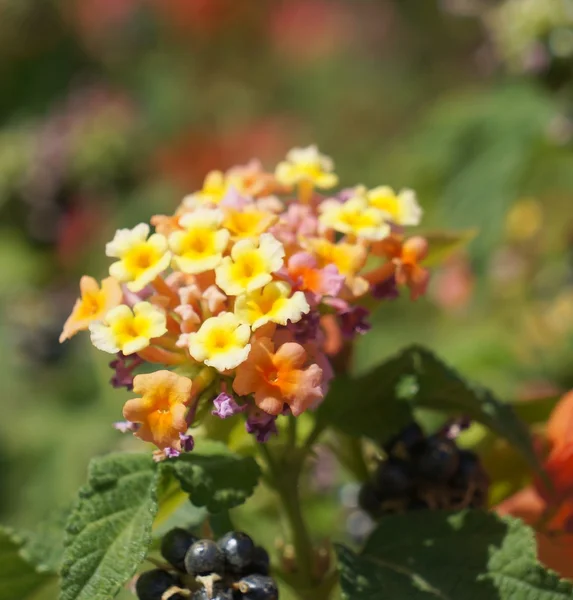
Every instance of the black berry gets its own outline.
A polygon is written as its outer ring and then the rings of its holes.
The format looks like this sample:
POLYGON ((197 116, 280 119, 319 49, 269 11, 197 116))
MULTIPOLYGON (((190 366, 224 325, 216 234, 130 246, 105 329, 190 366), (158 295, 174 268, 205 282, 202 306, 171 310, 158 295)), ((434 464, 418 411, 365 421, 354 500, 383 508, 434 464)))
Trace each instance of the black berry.
POLYGON ((222 586, 215 585, 213 588, 213 594, 211 598, 207 590, 207 589, 203 587, 193 593, 190 600, 233 600, 233 592, 230 588, 226 588, 222 586))
MULTIPOLYGON (((136 584, 136 593, 139 600, 161 600, 162 595, 171 587, 177 585, 177 580, 172 575, 165 571, 160 569, 155 569, 142 573, 138 578, 136 584)), ((182 596, 178 594, 172 596, 173 600, 182 600, 182 596)))
POLYGON ((191 545, 197 541, 196 537, 186 530, 181 528, 175 528, 168 532, 164 537, 161 544, 161 554, 168 562, 180 571, 185 571, 185 556, 191 545))
POLYGON ((229 532, 219 540, 218 545, 224 555, 226 568, 231 572, 240 573, 252 562, 255 548, 253 540, 246 534, 242 532, 229 532))
POLYGON ((208 575, 214 573, 222 574, 224 570, 224 564, 225 562, 223 553, 216 543, 210 540, 201 540, 192 544, 185 556, 184 562, 187 573, 194 575, 208 575))
POLYGON ((273 579, 267 576, 255 574, 242 578, 236 585, 236 587, 241 594, 244 600, 278 600, 278 589, 273 579))
POLYGON ((407 455, 422 443, 424 442, 425 438, 424 432, 417 423, 411 423, 397 435, 384 445, 385 452, 390 456, 397 456, 405 459, 405 456, 399 456, 401 455, 407 455))
POLYGON ((445 483, 451 479, 457 471, 459 464, 459 450, 453 441, 446 438, 432 437, 427 440, 424 448, 417 457, 415 463, 417 473, 423 478, 432 482, 445 483))
POLYGON ((220 587, 215 586, 213 593, 212 600, 233 600, 234 595, 232 589, 228 588, 220 587))
POLYGON ((243 575, 252 574, 268 575, 270 570, 270 560, 268 552, 260 546, 256 546, 254 549, 251 562, 243 571, 243 575))
POLYGON ((372 483, 366 482, 361 487, 358 498, 358 503, 360 507, 363 510, 373 516, 377 516, 381 510, 381 501, 378 497, 372 483))
POLYGON ((373 488, 379 501, 383 501, 389 499, 394 499, 406 496, 413 490, 414 484, 410 469, 407 463, 403 461, 393 460, 381 462, 374 476, 373 483, 373 488))

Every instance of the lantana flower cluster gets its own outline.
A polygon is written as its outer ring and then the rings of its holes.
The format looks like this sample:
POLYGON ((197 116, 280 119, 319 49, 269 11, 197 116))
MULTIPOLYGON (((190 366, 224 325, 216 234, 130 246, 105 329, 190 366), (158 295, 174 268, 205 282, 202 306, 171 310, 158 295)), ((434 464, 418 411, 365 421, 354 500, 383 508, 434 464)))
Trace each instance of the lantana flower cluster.
POLYGON ((276 430, 276 418, 285 414, 298 415, 321 404, 334 373, 330 361, 354 335, 368 331, 366 297, 392 298, 400 286, 407 286, 413 299, 424 293, 430 274, 420 263, 427 254, 427 243, 422 237, 405 237, 407 227, 419 225, 422 213, 413 191, 382 186, 368 189, 362 185, 332 193, 339 183, 331 160, 312 146, 292 149, 273 173, 265 171, 258 162, 208 174, 201 189, 185 197, 173 215, 153 215, 150 225, 142 222, 131 229, 120 229, 106 246, 106 255, 112 259, 108 276, 100 283, 85 275, 80 282, 80 296, 64 326, 61 342, 88 328, 94 347, 114 355, 112 384, 132 390, 136 396, 125 404, 119 428, 156 445, 159 458, 175 456, 194 447, 189 432, 205 409, 223 420, 243 412, 248 432, 264 443, 276 430))

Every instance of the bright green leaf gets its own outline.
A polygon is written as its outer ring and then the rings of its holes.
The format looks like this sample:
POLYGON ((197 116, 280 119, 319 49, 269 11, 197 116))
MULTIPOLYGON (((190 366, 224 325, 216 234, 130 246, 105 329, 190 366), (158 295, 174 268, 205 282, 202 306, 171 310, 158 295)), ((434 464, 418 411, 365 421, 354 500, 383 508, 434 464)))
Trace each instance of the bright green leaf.
POLYGON ((443 600, 570 600, 573 596, 573 584, 542 567, 536 558, 536 547, 533 531, 520 521, 477 511, 466 511, 459 513, 421 511, 384 518, 368 541, 362 553, 358 555, 343 546, 337 546, 342 589, 345 597, 354 600, 384 600, 388 599, 429 600, 436 598, 443 600))
POLYGON ((0 528, 0 600, 25 600, 38 591, 53 579, 54 575, 46 571, 40 572, 22 551, 24 540, 17 537, 11 532, 4 528, 0 528))
POLYGON ((61 600, 108 600, 114 597, 129 578, 133 576, 145 556, 151 540, 152 523, 158 508, 158 491, 160 472, 150 455, 136 454, 112 454, 92 461, 89 468, 88 483, 80 492, 79 500, 68 521, 66 545, 62 570, 62 585, 61 600))

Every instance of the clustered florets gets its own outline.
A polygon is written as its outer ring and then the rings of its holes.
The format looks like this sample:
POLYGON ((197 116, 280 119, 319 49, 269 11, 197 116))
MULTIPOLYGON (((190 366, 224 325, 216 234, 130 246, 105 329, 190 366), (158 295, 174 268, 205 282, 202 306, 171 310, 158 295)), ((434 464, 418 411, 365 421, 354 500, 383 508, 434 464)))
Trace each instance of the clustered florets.
POLYGON ((204 399, 214 403, 212 413, 222 418, 245 412, 247 430, 263 442, 276 431, 275 419, 282 414, 298 415, 322 402, 333 374, 328 357, 337 354, 345 340, 368 330, 368 312, 361 303, 364 296, 393 297, 398 286, 409 286, 413 300, 425 291, 430 274, 420 264, 427 254, 427 242, 421 237, 404 238, 404 228, 419 224, 422 212, 411 189, 396 194, 391 188, 358 186, 325 196, 317 191, 331 189, 339 183, 331 160, 312 147, 291 150, 273 173, 266 173, 258 162, 207 175, 201 190, 185 197, 173 215, 155 215, 151 220, 155 233, 144 222, 131 229, 120 229, 106 247, 106 254, 115 259, 101 285, 87 275, 80 282, 81 295, 64 327, 61 342, 88 327, 94 346, 115 356, 113 384, 131 389, 139 396, 127 402, 122 413, 129 423, 118 426, 157 446, 163 457, 174 456, 193 445, 183 441, 196 416, 198 403, 204 399), (142 362, 168 367, 148 374, 134 375, 142 362))

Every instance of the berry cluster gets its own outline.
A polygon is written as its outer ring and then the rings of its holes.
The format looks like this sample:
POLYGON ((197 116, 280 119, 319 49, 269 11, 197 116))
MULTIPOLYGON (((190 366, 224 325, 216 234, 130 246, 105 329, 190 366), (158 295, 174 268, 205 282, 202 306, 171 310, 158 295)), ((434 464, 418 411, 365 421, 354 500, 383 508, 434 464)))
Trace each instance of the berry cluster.
POLYGON ((362 485, 359 495, 359 506, 374 518, 390 513, 421 509, 459 509, 468 507, 479 508, 484 506, 487 499, 488 479, 476 455, 470 451, 459 449, 452 437, 452 428, 447 428, 427 438, 420 427, 414 423, 406 428, 383 447, 388 457, 380 462, 371 480, 362 485))
POLYGON ((138 577, 136 584, 136 592, 139 600, 243 600, 278 600, 278 591, 276 583, 269 575, 269 555, 261 546, 256 546, 250 536, 241 532, 228 532, 218 542, 208 539, 200 539, 185 529, 175 528, 164 536, 161 546, 161 554, 170 566, 164 569, 159 568, 145 572, 138 577))

